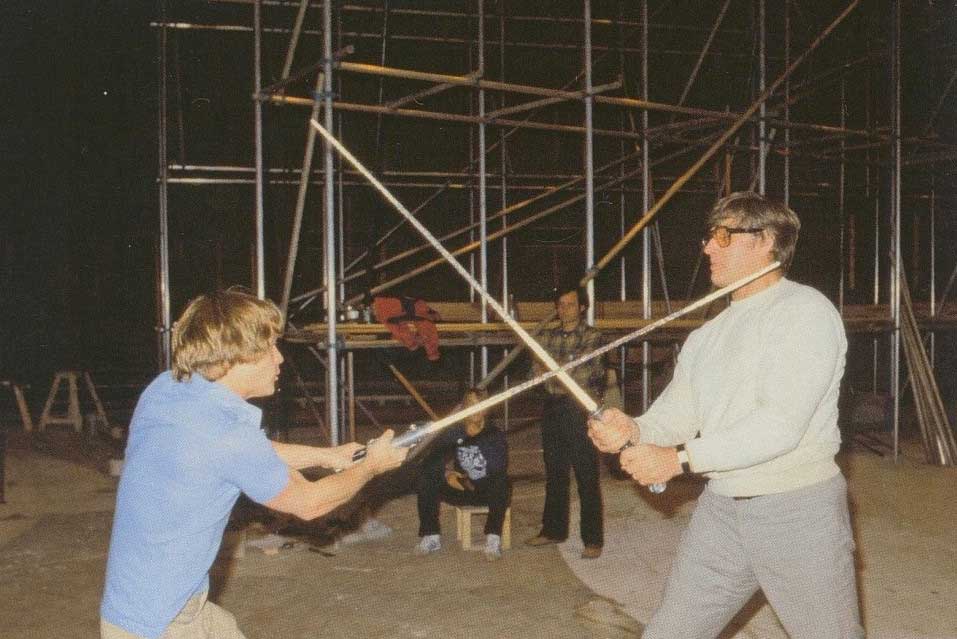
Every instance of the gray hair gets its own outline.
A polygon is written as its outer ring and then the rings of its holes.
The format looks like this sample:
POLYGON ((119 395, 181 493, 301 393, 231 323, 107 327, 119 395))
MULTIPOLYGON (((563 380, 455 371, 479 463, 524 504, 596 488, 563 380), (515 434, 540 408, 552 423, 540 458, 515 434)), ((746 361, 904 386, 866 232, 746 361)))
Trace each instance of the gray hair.
POLYGON ((782 271, 786 272, 792 261, 801 225, 797 215, 781 201, 770 199, 754 192, 743 191, 732 193, 717 201, 708 216, 708 226, 713 227, 729 219, 744 227, 760 228, 770 232, 774 241, 772 252, 775 259, 781 263, 782 271))

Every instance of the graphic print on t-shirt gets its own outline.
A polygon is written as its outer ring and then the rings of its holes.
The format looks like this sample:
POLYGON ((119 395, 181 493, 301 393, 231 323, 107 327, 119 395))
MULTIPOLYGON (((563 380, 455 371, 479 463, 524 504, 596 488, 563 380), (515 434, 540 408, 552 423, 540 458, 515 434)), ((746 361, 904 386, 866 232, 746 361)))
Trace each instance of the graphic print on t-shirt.
POLYGON ((459 446, 456 451, 457 461, 464 472, 468 475, 469 479, 476 481, 487 477, 487 461, 483 455, 479 446, 475 445, 459 446))

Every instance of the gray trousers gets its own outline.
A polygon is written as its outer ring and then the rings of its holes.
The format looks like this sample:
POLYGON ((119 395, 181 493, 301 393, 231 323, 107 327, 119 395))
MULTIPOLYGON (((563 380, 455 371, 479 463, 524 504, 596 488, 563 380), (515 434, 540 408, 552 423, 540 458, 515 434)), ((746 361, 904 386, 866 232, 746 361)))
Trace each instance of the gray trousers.
POLYGON ((704 491, 679 546, 662 602, 644 631, 643 639, 714 639, 757 590, 761 588, 791 639, 861 639, 865 636, 860 621, 853 554, 854 547, 847 502, 847 485, 841 474, 822 482, 794 491, 739 500, 704 491))

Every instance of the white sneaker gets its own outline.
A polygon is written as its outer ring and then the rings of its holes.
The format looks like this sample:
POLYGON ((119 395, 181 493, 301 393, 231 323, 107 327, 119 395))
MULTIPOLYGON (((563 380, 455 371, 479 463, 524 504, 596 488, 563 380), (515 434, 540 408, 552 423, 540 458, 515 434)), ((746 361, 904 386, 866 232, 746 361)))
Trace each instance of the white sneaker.
POLYGON ((441 540, 440 535, 436 534, 424 535, 416 546, 413 551, 415 555, 426 555, 438 552, 441 548, 441 540))
POLYGON ((499 535, 490 534, 486 536, 486 542, 484 552, 486 558, 490 561, 501 559, 502 555, 501 539, 499 535))

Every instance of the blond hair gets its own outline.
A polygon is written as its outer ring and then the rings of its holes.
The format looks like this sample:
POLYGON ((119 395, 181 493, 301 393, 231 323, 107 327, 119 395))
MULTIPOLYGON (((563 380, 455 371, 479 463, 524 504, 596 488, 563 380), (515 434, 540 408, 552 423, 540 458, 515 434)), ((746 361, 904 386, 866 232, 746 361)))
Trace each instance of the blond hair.
POLYGON ((234 288, 200 296, 192 299, 172 328, 172 375, 179 381, 187 380, 196 371, 211 381, 219 380, 235 364, 254 361, 269 351, 282 329, 282 316, 275 304, 268 300, 261 300, 246 292, 234 288))
POLYGON ((716 202, 708 216, 708 226, 712 227, 730 219, 743 227, 752 228, 760 228, 771 233, 774 243, 772 249, 773 258, 782 264, 782 271, 786 272, 792 261, 801 226, 800 221, 796 214, 782 202, 765 197, 755 192, 744 191, 732 193, 716 202))

